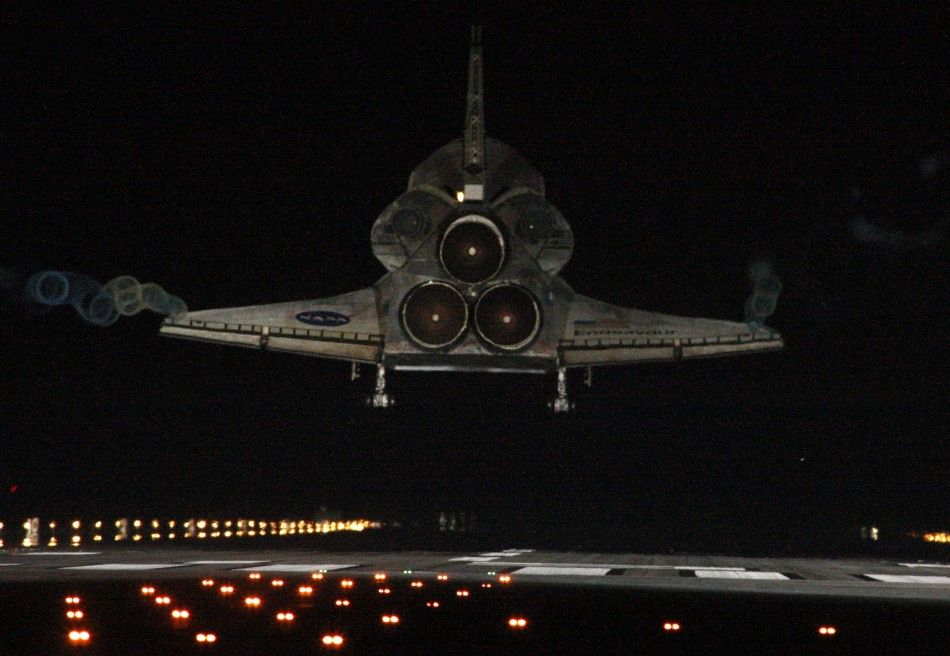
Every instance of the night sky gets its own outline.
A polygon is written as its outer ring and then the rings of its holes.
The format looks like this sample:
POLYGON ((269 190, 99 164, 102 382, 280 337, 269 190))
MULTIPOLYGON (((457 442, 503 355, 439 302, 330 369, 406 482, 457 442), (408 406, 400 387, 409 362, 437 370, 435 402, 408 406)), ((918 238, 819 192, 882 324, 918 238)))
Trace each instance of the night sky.
MULTIPOLYGON (((708 9, 691 12, 483 16, 487 133, 517 149, 544 173, 549 197, 571 223, 577 246, 562 276, 579 292, 608 302, 656 311, 739 320, 749 287, 745 269, 754 256, 770 257, 785 287, 772 323, 788 344, 780 354, 595 371, 592 391, 570 378, 578 412, 564 419, 548 412, 554 377, 402 373, 389 376, 399 406, 388 412, 365 408, 372 372, 350 384, 348 364, 158 338, 159 317, 146 312, 105 329, 85 324, 68 308, 37 317, 20 304, 0 315, 0 516, 20 513, 310 513, 322 505, 372 517, 432 519, 443 508, 475 513, 485 529, 544 547, 725 549, 761 545, 801 545, 866 524, 945 531, 950 523, 947 434, 947 176, 948 74, 938 13, 872 15, 824 10, 779 15, 708 9), (851 224, 861 215, 883 239, 859 241, 851 224)), ((346 13, 321 5, 277 15, 139 10, 106 15, 91 6, 74 14, 27 15, 17 7, 0 9, 3 130, 0 267, 22 277, 44 268, 82 272, 104 282, 122 273, 158 283, 199 309, 324 297, 371 285, 385 272, 370 252, 369 233, 377 214, 403 191, 410 171, 432 151, 462 134, 469 16, 426 5, 389 13, 346 13)))

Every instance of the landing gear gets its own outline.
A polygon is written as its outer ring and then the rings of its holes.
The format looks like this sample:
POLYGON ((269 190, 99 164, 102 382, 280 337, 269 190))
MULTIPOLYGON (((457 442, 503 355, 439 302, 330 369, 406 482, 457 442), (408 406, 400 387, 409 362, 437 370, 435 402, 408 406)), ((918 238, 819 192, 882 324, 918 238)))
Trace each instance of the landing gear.
POLYGON ((386 393, 385 388, 385 366, 380 362, 377 366, 377 371, 376 384, 374 394, 368 400, 370 405, 375 408, 387 408, 395 405, 395 401, 392 395, 386 393))
POLYGON ((557 414, 569 412, 574 409, 574 403, 568 399, 567 390, 566 368, 559 366, 557 377, 557 393, 554 399, 549 402, 549 406, 557 414))

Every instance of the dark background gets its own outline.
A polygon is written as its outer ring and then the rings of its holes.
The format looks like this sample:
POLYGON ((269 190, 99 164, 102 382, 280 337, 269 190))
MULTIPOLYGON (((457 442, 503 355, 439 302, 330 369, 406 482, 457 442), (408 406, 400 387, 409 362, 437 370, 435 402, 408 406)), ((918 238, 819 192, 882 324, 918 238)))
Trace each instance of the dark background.
MULTIPOLYGON (((543 405, 555 386, 549 377, 395 374, 389 378, 398 408, 380 413, 364 407, 372 375, 350 384, 346 364, 158 339, 159 317, 145 313, 105 329, 86 325, 68 308, 37 317, 18 305, 1 317, 0 516, 22 513, 310 513, 322 504, 352 514, 433 524, 438 510, 474 512, 484 533, 530 545, 614 549, 802 549, 832 545, 864 523, 895 531, 948 528, 946 325, 948 305, 945 239, 922 248, 890 248, 855 241, 848 225, 860 213, 884 231, 946 235, 948 80, 940 13, 869 14, 821 9, 785 14, 708 10, 484 16, 488 133, 520 151, 545 174, 549 196, 572 224, 577 248, 562 275, 577 291, 619 304, 680 314, 739 319, 748 289, 745 267, 758 254, 770 256, 786 286, 771 324, 785 336, 787 349, 778 355, 597 371, 590 392, 571 379, 579 410, 572 417, 553 417, 543 405), (942 166, 934 177, 921 179, 918 161, 932 155, 942 166), (848 190, 864 190, 858 207, 848 190)), ((384 272, 369 250, 369 230, 377 214, 403 190, 411 169, 442 144, 462 134, 469 16, 422 4, 386 13, 341 11, 321 5, 284 13, 134 9, 40 15, 9 7, 0 10, 3 109, 0 266, 22 276, 43 268, 79 271, 103 281, 124 273, 161 284, 197 309, 323 297, 370 285, 384 272)))

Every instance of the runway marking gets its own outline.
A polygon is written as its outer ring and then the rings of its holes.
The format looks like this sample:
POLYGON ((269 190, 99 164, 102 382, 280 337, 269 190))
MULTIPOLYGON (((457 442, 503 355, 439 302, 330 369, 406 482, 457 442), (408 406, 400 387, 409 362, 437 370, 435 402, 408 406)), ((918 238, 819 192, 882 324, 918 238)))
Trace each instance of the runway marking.
POLYGON ((450 561, 471 561, 469 565, 477 565, 483 562, 494 562, 508 566, 547 566, 570 567, 604 567, 610 569, 637 569, 660 570, 677 570, 732 571, 746 571, 746 568, 740 567, 716 566, 672 565, 611 564, 607 563, 558 563, 534 561, 498 561, 492 558, 470 557, 451 558, 450 561))
POLYGON ((75 551, 64 551, 60 552, 46 551, 34 552, 27 551, 17 555, 26 556, 81 556, 98 555, 103 552, 75 551))
POLYGON ((546 566, 529 566, 514 570, 519 576, 524 575, 556 576, 567 575, 592 576, 603 576, 607 574, 611 568, 603 567, 568 567, 546 566))
POLYGON ((497 560, 497 558, 492 556, 467 556, 463 557, 457 557, 449 559, 450 562, 458 562, 469 561, 474 563, 485 562, 493 562, 497 560))
POLYGON ((295 563, 293 564, 276 564, 264 565, 257 567, 251 567, 239 568, 233 571, 288 572, 304 572, 331 571, 351 568, 360 566, 357 564, 328 564, 324 563, 304 564, 295 563))
POLYGON ((915 568, 915 567, 930 568, 950 568, 950 564, 921 563, 897 563, 901 566, 915 568))
POLYGON ((932 584, 945 585, 950 584, 950 576, 928 575, 902 575, 880 574, 865 574, 864 576, 874 580, 890 583, 911 583, 932 584))
POLYGON ((141 571, 182 567, 181 563, 105 563, 90 565, 63 567, 58 569, 69 570, 111 571, 141 571))
POLYGON ((20 564, 21 563, 0 563, 0 567, 5 566, 16 566, 20 564))
POLYGON ((698 569, 695 572, 695 576, 699 578, 734 579, 757 580, 790 580, 783 574, 776 572, 744 571, 730 571, 698 569))
POLYGON ((188 561, 182 564, 185 565, 248 565, 256 563, 266 563, 271 561, 263 560, 196 560, 194 561, 188 561))

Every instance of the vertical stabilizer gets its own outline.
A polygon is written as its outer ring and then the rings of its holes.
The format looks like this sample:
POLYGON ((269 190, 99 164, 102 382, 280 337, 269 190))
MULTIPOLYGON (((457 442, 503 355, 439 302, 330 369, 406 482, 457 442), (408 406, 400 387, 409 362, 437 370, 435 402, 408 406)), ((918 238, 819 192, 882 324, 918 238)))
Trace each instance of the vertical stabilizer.
POLYGON ((483 93, 483 66, 481 42, 481 26, 472 26, 471 31, 471 44, 469 60, 467 105, 462 166, 464 173, 464 200, 477 201, 484 201, 485 143, 485 135, 483 93))

